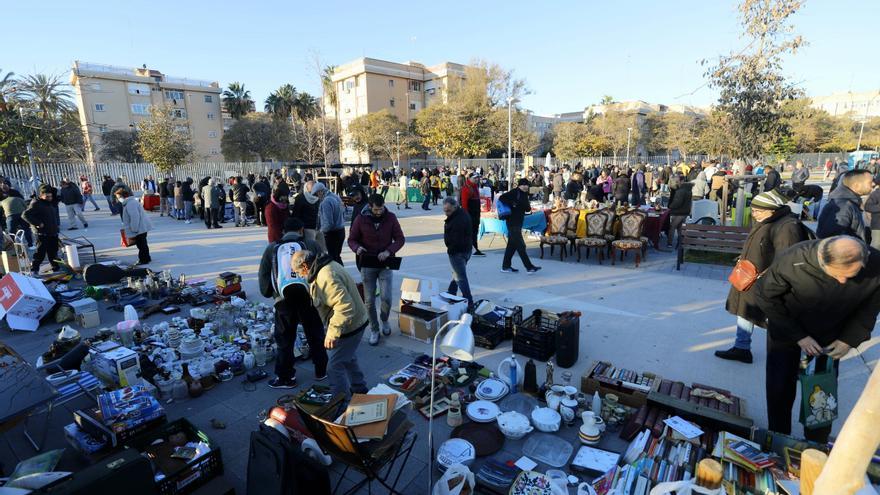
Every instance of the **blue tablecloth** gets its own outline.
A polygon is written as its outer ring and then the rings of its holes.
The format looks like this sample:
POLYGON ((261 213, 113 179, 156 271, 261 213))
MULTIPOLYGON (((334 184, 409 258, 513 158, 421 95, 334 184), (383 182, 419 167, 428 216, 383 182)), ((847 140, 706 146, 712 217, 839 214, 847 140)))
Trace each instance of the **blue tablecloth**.
MULTIPOLYGON (((505 221, 494 218, 481 218, 478 236, 481 238, 487 233, 498 234, 508 237, 508 229, 505 221)), ((546 229, 547 225, 545 216, 542 211, 538 211, 525 216, 524 220, 523 229, 533 233, 542 234, 546 229)))

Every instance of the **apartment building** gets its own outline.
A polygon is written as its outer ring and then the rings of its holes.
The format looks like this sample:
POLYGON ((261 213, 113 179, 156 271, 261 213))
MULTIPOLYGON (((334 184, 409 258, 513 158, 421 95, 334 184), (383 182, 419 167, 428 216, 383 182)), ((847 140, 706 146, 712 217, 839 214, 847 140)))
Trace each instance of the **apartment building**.
POLYGON ((812 102, 811 107, 824 110, 833 116, 847 116, 853 119, 858 120, 880 116, 880 91, 876 91, 859 92, 855 93, 851 92, 842 92, 829 95, 811 97, 812 102))
POLYGON ((128 130, 136 128, 139 122, 149 116, 151 107, 157 105, 169 105, 174 115, 180 122, 180 129, 189 132, 192 140, 195 161, 224 161, 219 147, 223 129, 220 85, 216 82, 170 77, 154 69, 121 67, 76 61, 73 65, 70 81, 74 89, 89 156, 92 162, 98 161, 102 134, 112 130, 128 130))
MULTIPOLYGON (((376 159, 367 153, 356 151, 346 129, 353 119, 374 112, 387 109, 404 123, 410 123, 418 112, 439 98, 446 102, 450 86, 465 78, 465 65, 447 62, 428 67, 416 62, 398 63, 369 58, 361 58, 336 67, 331 79, 336 89, 337 100, 334 112, 339 122, 341 132, 340 141, 340 162, 345 163, 368 163, 376 159)), ((402 160, 408 159, 402 155, 402 160)))

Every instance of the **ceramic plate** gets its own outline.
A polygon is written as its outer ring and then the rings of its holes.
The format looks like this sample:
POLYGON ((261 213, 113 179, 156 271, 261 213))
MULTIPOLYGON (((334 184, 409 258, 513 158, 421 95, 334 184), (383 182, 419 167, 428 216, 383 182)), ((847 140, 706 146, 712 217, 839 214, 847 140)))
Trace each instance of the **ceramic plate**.
POLYGON ((507 394, 509 391, 508 385, 504 382, 498 379, 492 378, 488 378, 479 383, 476 390, 475 395, 480 399, 492 401, 496 401, 507 394))
POLYGON ((466 411, 467 416, 472 420, 479 423, 486 423, 494 421, 500 413, 500 410, 496 404, 492 402, 484 400, 479 400, 468 404, 466 411))
POLYGON ((438 463, 445 468, 454 464, 460 464, 469 465, 475 458, 476 454, 476 450, 473 444, 462 438, 452 438, 442 443, 436 457, 438 463))
POLYGON ((404 384, 410 377, 402 374, 395 374, 388 379, 389 383, 394 386, 398 387, 404 384))

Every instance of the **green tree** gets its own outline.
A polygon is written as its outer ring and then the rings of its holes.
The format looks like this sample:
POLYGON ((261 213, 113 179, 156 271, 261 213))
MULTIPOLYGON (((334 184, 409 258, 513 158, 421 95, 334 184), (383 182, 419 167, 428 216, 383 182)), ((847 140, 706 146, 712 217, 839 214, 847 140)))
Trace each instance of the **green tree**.
POLYGON ((265 101, 264 110, 278 118, 287 119, 292 115, 297 104, 297 92, 294 86, 288 84, 284 84, 268 96, 265 101))
POLYGON ((335 85, 332 81, 332 76, 336 66, 328 65, 323 68, 320 76, 322 85, 322 90, 324 95, 331 107, 335 108, 337 104, 337 94, 335 85))
POLYGON ((151 106, 150 116, 138 123, 137 147, 144 160, 153 164, 159 173, 166 173, 173 172, 174 168, 185 163, 192 155, 193 151, 189 131, 184 121, 176 118, 172 114, 173 106, 151 106))
POLYGON ((2 69, 0 69, 0 112, 5 112, 8 108, 7 98, 14 90, 15 82, 15 74, 12 72, 2 73, 2 69))
POLYGON ((232 82, 229 86, 222 94, 222 98, 225 109, 229 112, 232 118, 237 120, 241 118, 252 111, 254 107, 254 103, 250 95, 250 91, 245 89, 245 85, 238 82, 232 82))
POLYGON ((145 161, 138 150, 138 136, 136 130, 112 130, 101 134, 101 147, 98 156, 101 161, 117 161, 130 163, 133 162, 145 161))
POLYGON ((720 91, 718 109, 730 115, 729 122, 733 152, 744 159, 760 157, 770 144, 775 142, 788 131, 781 117, 780 102, 800 96, 800 91, 785 79, 782 73, 783 55, 794 53, 804 44, 802 37, 793 35, 788 20, 802 5, 802 0, 743 0, 739 7, 740 19, 748 45, 744 50, 721 57, 717 65, 710 67, 706 74, 712 87, 720 91))
POLYGON ((320 115, 320 109, 318 99, 311 95, 305 92, 299 92, 296 96, 292 110, 292 114, 295 119, 304 122, 316 116, 320 115))
POLYGON ((370 113, 356 118, 350 122, 348 129, 353 144, 356 150, 368 153, 371 159, 378 157, 392 160, 396 159, 398 150, 397 146, 397 133, 400 132, 400 139, 401 153, 405 153, 409 147, 411 138, 408 127, 395 116, 390 113, 386 108, 378 112, 370 113))
POLYGON ((221 148, 224 158, 235 161, 265 161, 270 159, 283 160, 294 160, 295 150, 292 137, 293 131, 291 124, 286 120, 273 118, 265 114, 252 113, 233 123, 231 127, 225 131, 221 140, 221 148))
POLYGON ((571 161, 576 159, 582 155, 582 150, 584 142, 591 133, 586 125, 574 122, 563 122, 554 126, 554 133, 552 153, 559 159, 565 161, 571 161))
POLYGON ((731 134, 731 119, 730 115, 717 109, 713 109, 708 116, 698 135, 694 152, 713 155, 717 156, 722 155, 730 155, 734 147, 731 134))
POLYGON ((16 98, 21 105, 38 111, 44 120, 60 116, 63 112, 74 110, 75 106, 72 99, 72 93, 67 84, 62 81, 58 75, 51 76, 44 74, 37 74, 27 76, 19 81, 17 85, 16 98))
POLYGON ((602 105, 609 105, 615 102, 611 95, 604 95, 600 101, 601 106, 602 105))
POLYGON ((688 154, 693 154, 698 147, 699 136, 702 131, 703 118, 695 115, 676 112, 667 112, 659 118, 658 126, 655 130, 654 137, 657 148, 664 150, 669 153, 676 150, 680 153, 683 159, 687 159, 688 154))
POLYGON ((595 134, 601 136, 608 142, 612 153, 616 156, 625 153, 628 139, 628 132, 630 133, 629 138, 632 153, 634 154, 634 150, 641 138, 641 127, 638 119, 638 115, 634 112, 608 111, 595 117, 590 124, 590 130, 595 134))

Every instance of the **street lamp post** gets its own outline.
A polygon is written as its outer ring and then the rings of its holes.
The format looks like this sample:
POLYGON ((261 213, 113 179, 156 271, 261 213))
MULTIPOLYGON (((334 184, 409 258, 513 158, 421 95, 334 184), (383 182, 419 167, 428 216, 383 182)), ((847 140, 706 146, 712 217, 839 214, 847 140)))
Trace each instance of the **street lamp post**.
POLYGON ((397 166, 398 172, 401 168, 400 157, 400 131, 396 131, 397 145, 397 166))
POLYGON ((626 160, 626 164, 628 168, 629 166, 630 152, 630 144, 632 129, 633 128, 629 127, 627 129, 627 141, 626 160))
POLYGON ((871 98, 867 104, 865 110, 863 118, 861 122, 860 130, 857 145, 857 150, 855 151, 860 151, 860 146, 863 134, 864 126, 868 116, 868 112, 871 104, 880 94, 880 93, 871 98))
POLYGON ((507 172, 508 190, 512 190, 513 186, 513 173, 512 150, 512 104, 518 101, 518 100, 512 97, 507 97, 508 109, 508 139, 507 162, 507 172))

